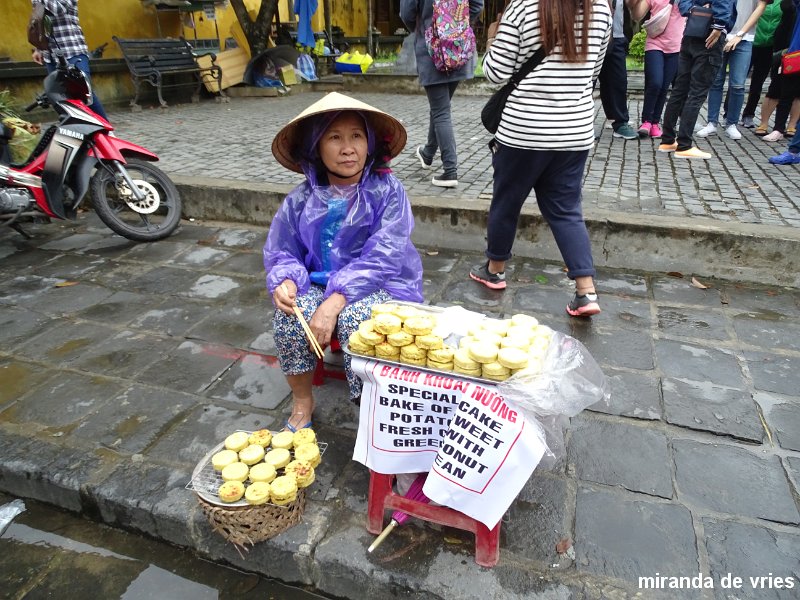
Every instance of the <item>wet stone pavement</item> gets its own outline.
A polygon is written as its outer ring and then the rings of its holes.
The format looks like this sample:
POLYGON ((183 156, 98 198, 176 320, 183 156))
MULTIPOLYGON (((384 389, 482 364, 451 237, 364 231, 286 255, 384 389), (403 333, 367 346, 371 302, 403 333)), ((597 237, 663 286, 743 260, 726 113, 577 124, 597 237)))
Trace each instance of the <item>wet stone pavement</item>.
POLYGON ((212 531, 187 484, 196 463, 233 429, 279 428, 289 410, 289 390, 274 358, 270 304, 264 286, 260 251, 267 230, 224 223, 184 223, 177 235, 152 245, 138 245, 113 235, 91 214, 82 214, 78 223, 31 227, 32 241, 10 231, 0 233, 0 491, 54 504, 103 522, 189 548, 206 558, 288 582, 300 582, 335 597, 380 598, 411 594, 419 598, 683 598, 726 599, 797 598, 800 581, 800 399, 797 370, 800 358, 800 290, 746 285, 728 281, 703 281, 709 288, 694 287, 688 277, 606 270, 597 275, 603 313, 590 320, 570 319, 563 311, 571 291, 560 264, 517 259, 509 268, 509 289, 497 293, 468 280, 466 272, 481 255, 422 247, 426 299, 434 305, 460 305, 498 317, 524 311, 583 342, 611 380, 610 405, 597 405, 571 420, 565 455, 552 471, 536 471, 503 519, 500 563, 491 570, 475 566, 471 535, 416 522, 395 531, 373 555, 365 552, 373 537, 365 530, 368 470, 351 460, 358 418, 342 381, 330 379, 316 390, 315 430, 328 445, 301 524, 242 554, 212 531), (641 590, 639 577, 698 577, 712 577, 713 589, 641 590), (742 577, 741 589, 723 589, 724 576, 742 577), (778 587, 777 578, 794 577, 794 589, 778 587), (767 578, 754 588, 748 577, 767 578))

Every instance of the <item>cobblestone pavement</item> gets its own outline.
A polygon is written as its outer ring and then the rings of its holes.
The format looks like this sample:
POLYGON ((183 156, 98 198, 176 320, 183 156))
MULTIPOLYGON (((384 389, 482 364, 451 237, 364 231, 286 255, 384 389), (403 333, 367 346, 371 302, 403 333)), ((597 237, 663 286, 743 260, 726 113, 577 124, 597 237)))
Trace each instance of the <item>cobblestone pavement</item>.
MULTIPOLYGON (((589 216, 593 209, 675 217, 704 217, 712 220, 800 227, 800 179, 797 167, 770 166, 766 159, 786 149, 788 141, 768 143, 742 128, 742 139, 736 142, 723 135, 696 141, 699 147, 712 153, 711 161, 688 161, 657 152, 657 140, 626 140, 614 138, 600 109, 596 119, 596 131, 601 134, 587 164, 584 182, 584 210, 589 216)), ((119 134, 160 154, 162 168, 171 174, 281 184, 297 183, 302 179, 279 165, 272 157, 269 144, 280 127, 324 94, 320 92, 306 92, 280 97, 232 99, 230 103, 177 104, 165 110, 152 108, 136 114, 123 109, 111 114, 119 134)), ((480 126, 479 113, 486 97, 457 93, 453 102, 453 116, 459 156, 459 188, 447 191, 430 185, 431 172, 422 170, 413 154, 415 146, 424 142, 427 134, 428 108, 424 95, 357 92, 359 98, 400 118, 408 129, 408 146, 392 165, 412 197, 459 197, 466 201, 491 198, 492 176, 487 132, 480 126)), ((629 104, 634 126, 642 100, 632 95, 629 104)))
POLYGON ((723 282, 703 290, 684 277, 605 269, 597 277, 604 312, 591 319, 570 319, 563 310, 571 291, 560 264, 534 260, 514 261, 505 293, 486 289, 464 275, 481 254, 422 248, 426 300, 437 306, 458 305, 496 317, 525 312, 584 343, 611 382, 610 404, 593 406, 572 419, 563 460, 551 471, 536 470, 510 508, 502 526, 500 564, 483 570, 473 563, 473 536, 414 523, 400 528, 372 555, 365 550, 374 538, 365 529, 368 471, 351 459, 358 419, 343 382, 329 378, 316 392, 315 430, 328 447, 300 525, 241 554, 211 529, 187 483, 199 459, 234 429, 279 428, 290 407, 289 390, 276 362, 260 252, 267 229, 220 223, 185 223, 176 235, 154 244, 135 244, 113 235, 89 212, 77 222, 28 227, 32 241, 7 230, 0 232, 0 492, 42 500, 114 525, 193 549, 201 556, 285 581, 306 584, 334 597, 479 600, 679 599, 728 600, 795 599, 800 581, 800 407, 797 370, 800 359, 800 296, 798 290, 723 282), (659 576, 688 578, 675 589, 677 580, 639 580, 659 576), (740 577, 740 588, 725 587, 726 578, 740 577))

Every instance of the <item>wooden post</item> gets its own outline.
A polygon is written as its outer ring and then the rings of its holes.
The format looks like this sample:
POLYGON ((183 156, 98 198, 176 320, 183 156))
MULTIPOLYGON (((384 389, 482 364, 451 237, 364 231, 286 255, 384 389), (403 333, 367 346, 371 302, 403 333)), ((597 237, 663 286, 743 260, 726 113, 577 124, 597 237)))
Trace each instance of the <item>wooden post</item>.
POLYGON ((373 52, 372 33, 374 17, 374 11, 373 0, 368 0, 367 8, 368 8, 367 38, 367 50, 370 55, 374 57, 373 52))

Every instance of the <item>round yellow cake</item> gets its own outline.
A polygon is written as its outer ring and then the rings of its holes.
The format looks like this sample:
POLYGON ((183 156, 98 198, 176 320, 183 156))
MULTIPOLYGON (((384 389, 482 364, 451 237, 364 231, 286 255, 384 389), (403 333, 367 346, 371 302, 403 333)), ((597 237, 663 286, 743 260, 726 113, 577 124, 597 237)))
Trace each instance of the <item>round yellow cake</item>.
POLYGON ((454 366, 454 362, 441 362, 435 361, 428 357, 427 362, 427 367, 433 369, 441 371, 453 371, 454 366))
POLYGON ((266 454, 264 459, 266 463, 271 465, 276 469, 285 467, 291 461, 291 454, 289 450, 284 448, 275 448, 266 454))
POLYGON ((392 345, 386 342, 378 344, 374 347, 375 351, 376 358, 380 358, 388 360, 397 360, 400 355, 400 348, 392 345))
POLYGON ((251 444, 239 452, 239 460, 248 466, 253 465, 261 461, 264 457, 265 451, 263 446, 256 444, 251 444))
POLYGON ((482 369, 482 376, 487 379, 498 381, 502 381, 506 379, 510 376, 510 369, 497 362, 492 362, 483 364, 482 369))
POLYGON ((244 495, 247 502, 252 505, 261 505, 266 503, 270 498, 271 485, 266 482, 255 482, 247 487, 244 495))
POLYGON ((471 344, 468 349, 470 357, 474 360, 482 364, 495 362, 497 356, 498 348, 494 344, 483 342, 471 344))
POLYGON ((250 444, 257 444, 263 447, 267 447, 270 445, 272 437, 272 432, 266 429, 262 429, 252 433, 249 437, 248 440, 250 444))
POLYGON ((349 336, 348 341, 348 346, 349 350, 356 353, 361 354, 372 351, 374 352, 371 345, 367 344, 358 331, 355 331, 349 336))
POLYGON ((435 319, 429 315, 419 315, 408 318, 403 324, 403 329, 414 336, 430 334, 436 323, 435 319))
POLYGON ((242 482, 247 479, 249 471, 249 466, 241 462, 235 462, 222 469, 221 476, 224 481, 235 481, 242 482))
POLYGON ((472 359, 467 348, 461 348, 455 352, 453 358, 454 366, 456 370, 461 369, 465 369, 469 371, 478 369, 480 375, 480 363, 472 359))
POLYGON ((371 306, 371 316, 374 321, 375 317, 381 314, 392 314, 396 306, 396 305, 382 303, 371 306))
POLYGON ((316 443, 308 443, 295 447, 294 454, 296 460, 308 462, 312 467, 316 468, 321 462, 321 457, 319 448, 316 443))
POLYGON ((401 330, 402 324, 399 318, 392 314, 380 314, 374 318, 374 328, 376 332, 383 334, 389 334, 397 332, 401 330))
POLYGON ((226 448, 235 452, 238 452, 246 447, 249 443, 249 433, 241 431, 229 435, 225 440, 224 444, 226 448))
POLYGON ((281 506, 286 505, 296 500, 296 496, 298 490, 296 481, 294 477, 285 475, 276 478, 270 485, 270 495, 272 503, 281 506))
POLYGON ((294 460, 287 465, 285 471, 286 475, 294 477, 298 488, 304 488, 309 486, 315 479, 315 473, 314 469, 309 462, 306 461, 294 460))
POLYGON ((497 357, 497 362, 503 366, 508 368, 517 370, 525 368, 528 364, 528 354, 524 351, 518 348, 509 347, 507 348, 501 348, 497 357))
POLYGON ((293 447, 294 433, 287 430, 274 434, 272 441, 272 447, 276 449, 290 449, 293 447))
POLYGON ((403 331, 399 331, 394 333, 388 334, 386 337, 386 342, 394 346, 398 347, 402 347, 412 343, 414 340, 414 336, 407 332, 403 331))
POLYGON ((266 463, 260 463, 251 467, 249 473, 249 480, 254 483, 257 482, 263 482, 270 483, 277 475, 276 469, 272 464, 266 463))
POLYGON ((211 460, 213 469, 217 471, 222 471, 223 468, 233 463, 238 461, 238 454, 231 450, 225 449, 213 455, 211 460))
POLYGON ((419 347, 428 350, 433 350, 443 348, 443 340, 440 336, 432 334, 427 334, 425 335, 417 335, 415 338, 415 344, 419 347))
POLYGON ((295 447, 306 443, 316 443, 317 440, 316 435, 313 429, 309 427, 297 430, 293 435, 293 444, 295 447))
POLYGON ((245 492, 245 487, 243 483, 239 481, 225 481, 219 488, 217 494, 221 501, 229 503, 235 502, 241 499, 245 492))

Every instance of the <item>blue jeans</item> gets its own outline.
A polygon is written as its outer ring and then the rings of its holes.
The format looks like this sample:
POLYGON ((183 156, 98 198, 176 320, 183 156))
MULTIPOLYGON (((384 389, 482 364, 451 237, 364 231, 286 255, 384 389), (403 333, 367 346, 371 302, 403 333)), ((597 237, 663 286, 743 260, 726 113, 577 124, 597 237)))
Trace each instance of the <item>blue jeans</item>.
POLYGON ((789 145, 788 150, 793 153, 800 153, 800 128, 797 128, 796 132, 791 140, 789 145))
POLYGON ((734 50, 723 54, 722 64, 708 94, 708 122, 716 124, 719 122, 719 115, 723 96, 722 92, 726 77, 729 74, 729 102, 727 108, 727 120, 725 126, 738 123, 740 118, 745 96, 745 84, 752 54, 752 42, 746 41, 741 41, 734 50))
POLYGON ((425 87, 430 109, 429 128, 427 142, 421 152, 425 160, 432 160, 438 148, 441 152, 441 157, 443 165, 445 178, 456 179, 458 166, 456 146, 451 117, 451 99, 458 85, 459 81, 430 85, 425 87))
MULTIPOLYGON (((91 83, 91 77, 89 67, 89 57, 85 54, 80 54, 67 59, 68 63, 75 66, 83 72, 87 79, 91 83)), ((95 94, 92 86, 92 101, 90 108, 96 113, 108 121, 108 117, 102 105, 95 94)), ((48 74, 56 70, 57 64, 54 62, 46 62, 45 64, 48 74)))
POLYGON ((660 122, 668 91, 677 73, 679 58, 679 53, 665 53, 659 50, 647 50, 645 54, 644 66, 645 82, 645 91, 642 109, 641 121, 656 124, 660 122))
POLYGON ((556 151, 513 148, 499 143, 492 157, 494 173, 493 194, 488 217, 486 258, 503 262, 511 258, 511 250, 516 235, 521 208, 533 188, 536 195, 536 200, 543 217, 550 227, 571 279, 578 277, 595 275, 590 241, 582 213, 582 195, 581 191, 583 172, 589 150, 573 151, 556 151))

